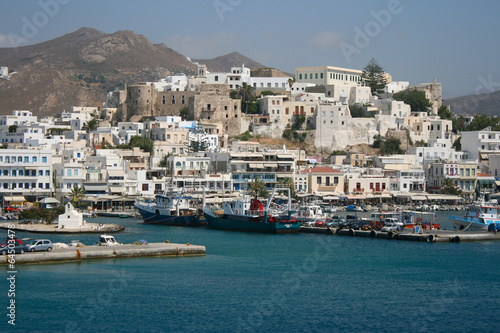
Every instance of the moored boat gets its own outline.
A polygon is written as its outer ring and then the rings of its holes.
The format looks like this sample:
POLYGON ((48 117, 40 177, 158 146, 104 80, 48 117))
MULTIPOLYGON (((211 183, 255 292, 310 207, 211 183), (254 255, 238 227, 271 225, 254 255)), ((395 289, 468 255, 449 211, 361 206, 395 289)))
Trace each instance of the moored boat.
POLYGON ((210 227, 223 230, 250 231, 272 233, 295 233, 299 231, 301 223, 292 216, 289 188, 288 191, 288 205, 281 210, 270 210, 270 206, 276 190, 275 188, 265 207, 259 199, 255 198, 250 199, 246 198, 224 202, 223 210, 213 210, 204 206, 204 213, 210 227))
POLYGON ((135 203, 135 206, 138 210, 144 220, 144 223, 153 224, 184 226, 192 226, 207 225, 206 221, 198 220, 196 213, 196 209, 191 207, 190 202, 190 198, 181 192, 171 193, 165 193, 160 195, 156 195, 154 202, 140 201, 135 203))
POLYGON ((493 224, 500 226, 500 206, 496 203, 483 203, 481 204, 477 204, 471 205, 465 215, 466 216, 449 216, 449 219, 453 221, 456 228, 462 230, 483 230, 488 231, 488 225, 493 224))

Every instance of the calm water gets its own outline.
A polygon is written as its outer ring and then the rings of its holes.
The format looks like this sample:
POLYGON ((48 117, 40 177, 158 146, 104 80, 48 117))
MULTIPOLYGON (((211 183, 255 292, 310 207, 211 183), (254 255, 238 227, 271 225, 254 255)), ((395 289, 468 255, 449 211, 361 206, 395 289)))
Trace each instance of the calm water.
MULTIPOLYGON (((498 332, 500 323, 498 311, 500 290, 499 273, 500 242, 435 244, 307 234, 277 235, 217 231, 206 228, 191 228, 142 225, 138 219, 95 219, 91 222, 119 223, 127 227, 127 231, 116 235, 117 241, 127 243, 142 239, 152 242, 170 242, 198 244, 207 246, 207 256, 179 258, 135 258, 46 265, 19 265, 16 284, 16 331, 55 331, 82 332, 86 331, 217 332, 249 331, 262 332, 389 332, 415 331, 426 332, 471 331, 498 332)), ((88 244, 96 243, 98 235, 51 236, 52 241, 68 242, 74 238, 88 244)), ((8 307, 8 283, 3 279, 0 288, 3 309, 8 307)), ((6 310, 2 312, 0 331, 13 330, 7 323, 6 310)), ((449 212, 438 213, 438 220, 449 226, 446 220, 449 212)), ((40 237, 32 234, 19 234, 19 237, 40 237)))

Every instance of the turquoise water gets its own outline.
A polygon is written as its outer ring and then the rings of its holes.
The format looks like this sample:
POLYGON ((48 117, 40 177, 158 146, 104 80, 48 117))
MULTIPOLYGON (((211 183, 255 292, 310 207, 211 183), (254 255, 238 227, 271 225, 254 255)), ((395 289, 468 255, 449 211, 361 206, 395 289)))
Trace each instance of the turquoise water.
MULTIPOLYGON (((83 332, 87 331, 176 332, 398 332, 406 331, 425 332, 497 332, 500 322, 497 312, 500 292, 499 267, 500 242, 466 243, 422 243, 308 234, 275 235, 222 231, 201 227, 194 228, 142 225, 138 219, 102 219, 91 221, 117 223, 127 226, 127 231, 115 235, 119 242, 127 243, 142 239, 152 242, 173 242, 206 245, 207 256, 176 258, 138 258, 90 261, 78 263, 35 265, 19 265, 16 279, 16 331, 51 331, 83 332)), ((96 243, 98 235, 51 236, 52 241, 68 242, 76 238, 87 244, 96 243)), ((8 306, 8 282, 4 278, 0 288, 3 309, 8 306)), ((0 324, 0 331, 12 330, 4 310, 0 324)), ((446 227, 452 226, 444 220, 450 213, 440 212, 437 219, 446 227)), ((18 234, 19 237, 40 237, 32 234, 18 234)))

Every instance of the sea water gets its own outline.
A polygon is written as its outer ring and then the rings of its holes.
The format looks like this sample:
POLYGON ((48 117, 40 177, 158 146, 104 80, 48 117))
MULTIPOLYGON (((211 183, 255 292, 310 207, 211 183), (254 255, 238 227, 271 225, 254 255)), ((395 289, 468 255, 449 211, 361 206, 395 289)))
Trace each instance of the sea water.
MULTIPOLYGON (((16 326, 8 325, 9 287, 7 268, 0 286, 2 305, 0 331, 73 332, 103 331, 124 332, 410 332, 498 332, 500 321, 498 311, 500 290, 499 273, 500 242, 450 243, 431 243, 311 234, 278 235, 214 230, 204 227, 181 227, 145 225, 138 219, 96 218, 88 222, 116 223, 126 226, 126 231, 114 235, 119 242, 130 243, 141 239, 154 242, 188 243, 207 246, 207 256, 186 257, 109 259, 68 263, 33 265, 18 265, 15 284, 16 326)), ((18 232, 18 237, 48 238, 55 242, 67 242, 77 239, 88 245, 98 242, 98 235, 41 235, 18 232)), ((437 220, 445 227, 452 228, 447 221, 448 212, 437 212, 437 220)))

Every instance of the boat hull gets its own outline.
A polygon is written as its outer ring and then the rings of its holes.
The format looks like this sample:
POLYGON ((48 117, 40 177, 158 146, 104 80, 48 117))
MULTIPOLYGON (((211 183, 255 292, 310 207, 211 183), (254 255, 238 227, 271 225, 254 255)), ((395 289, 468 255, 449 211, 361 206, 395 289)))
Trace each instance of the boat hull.
POLYGON ((199 226, 208 224, 206 221, 199 220, 195 214, 191 215, 173 216, 168 214, 162 213, 157 213, 156 210, 152 209, 143 208, 136 204, 136 207, 141 215, 143 219, 145 224, 156 224, 178 226, 199 226))
POLYGON ((464 229, 465 228, 473 230, 481 230, 488 231, 488 226, 493 223, 499 225, 500 225, 500 219, 494 218, 484 218, 470 217, 454 216, 450 216, 449 219, 453 221, 456 227, 460 229, 464 229))
POLYGON ((290 222, 284 222, 268 223, 260 222, 258 216, 243 216, 233 215, 235 216, 227 215, 215 216, 214 214, 205 214, 208 224, 212 228, 222 230, 247 231, 253 232, 276 233, 297 233, 300 228, 300 222, 296 221, 290 222))

